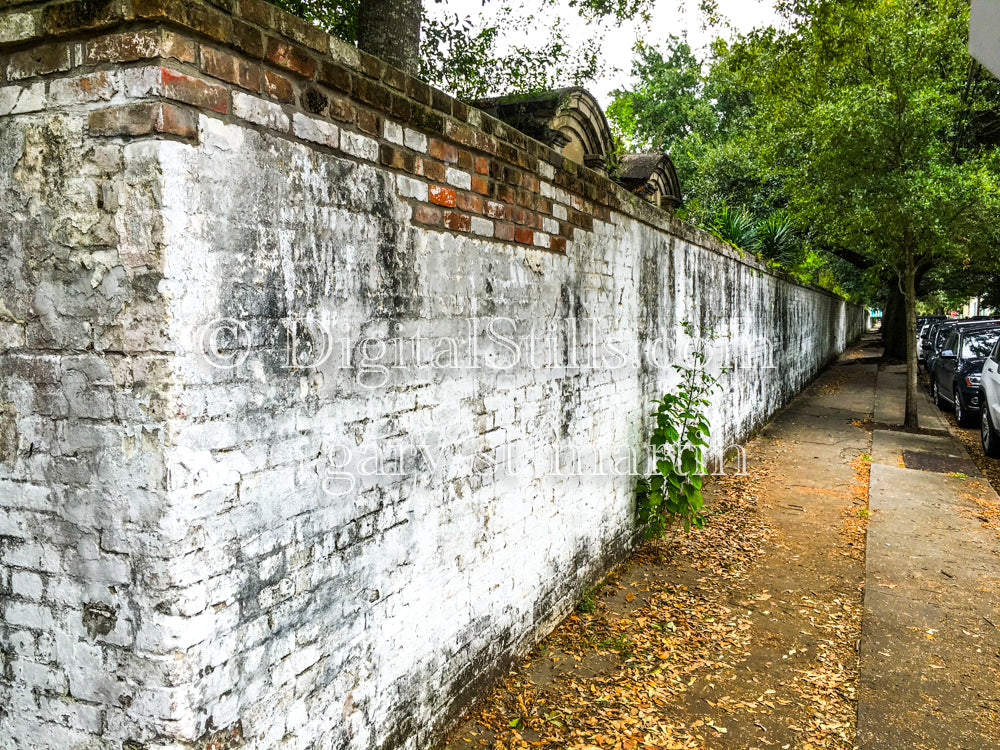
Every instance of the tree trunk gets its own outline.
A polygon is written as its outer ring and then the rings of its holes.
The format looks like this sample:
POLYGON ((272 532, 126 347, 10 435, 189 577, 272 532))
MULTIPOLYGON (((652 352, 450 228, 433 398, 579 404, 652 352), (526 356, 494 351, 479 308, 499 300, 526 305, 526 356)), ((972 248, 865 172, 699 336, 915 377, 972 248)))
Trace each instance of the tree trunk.
POLYGON ((905 252, 905 260, 902 278, 903 294, 905 298, 905 331, 907 374, 906 385, 906 397, 904 427, 915 429, 919 427, 917 407, 918 380, 917 373, 917 356, 915 331, 916 327, 916 271, 912 247, 908 247, 905 252))
POLYGON ((884 348, 883 357, 892 360, 906 360, 907 354, 905 339, 906 315, 906 302, 904 293, 899 289, 899 282, 889 283, 889 292, 883 315, 881 330, 882 339, 884 348))
POLYGON ((420 31, 422 16, 422 0, 361 0, 358 19, 358 48, 412 75, 416 75, 419 71, 420 31))

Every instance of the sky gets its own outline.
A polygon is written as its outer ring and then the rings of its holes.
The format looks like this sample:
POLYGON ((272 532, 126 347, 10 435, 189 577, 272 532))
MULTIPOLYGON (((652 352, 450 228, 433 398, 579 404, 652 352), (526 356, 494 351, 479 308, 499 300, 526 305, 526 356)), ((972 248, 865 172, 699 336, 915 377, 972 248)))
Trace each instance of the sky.
MULTIPOLYGON (((587 86, 605 108, 610 102, 610 90, 628 85, 633 45, 637 39, 643 39, 647 44, 659 45, 671 34, 679 36, 685 31, 694 51, 705 50, 715 36, 729 36, 737 32, 745 32, 756 27, 779 24, 779 19, 773 8, 773 0, 717 0, 718 9, 730 28, 705 29, 703 17, 698 7, 698 0, 656 0, 652 18, 648 26, 641 22, 630 22, 617 27, 611 22, 588 26, 565 0, 561 0, 563 7, 559 14, 570 41, 585 40, 596 34, 602 35, 605 61, 609 68, 608 74, 587 86)), ((481 13, 491 13, 491 7, 506 4, 501 0, 493 0, 484 7, 482 0, 448 0, 437 7, 462 17, 470 16, 475 19, 481 13)), ((540 46, 547 37, 547 29, 536 28, 519 30, 519 42, 536 40, 540 46)), ((538 7, 529 0, 519 0, 531 7, 538 7)), ((424 3, 427 10, 433 10, 435 3, 424 3)))

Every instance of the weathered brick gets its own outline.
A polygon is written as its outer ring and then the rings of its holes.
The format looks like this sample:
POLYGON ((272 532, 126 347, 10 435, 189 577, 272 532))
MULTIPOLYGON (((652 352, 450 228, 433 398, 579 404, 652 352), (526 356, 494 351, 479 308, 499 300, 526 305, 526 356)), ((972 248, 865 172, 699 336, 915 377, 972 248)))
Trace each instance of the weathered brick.
POLYGON ((359 100, 372 106, 384 112, 389 112, 392 99, 392 94, 390 90, 379 82, 360 76, 355 75, 352 80, 353 95, 359 100))
POLYGON ((393 168, 402 170, 410 173, 414 172, 414 166, 415 158, 413 154, 383 143, 380 147, 380 160, 383 165, 393 168))
POLYGON ((448 183, 462 189, 467 190, 471 190, 471 183, 472 179, 469 173, 459 169, 447 168, 445 178, 448 183))
POLYGON ((451 163, 458 163, 458 149, 454 145, 435 139, 428 140, 428 154, 433 157, 451 163))
POLYGON ((381 125, 382 119, 375 113, 366 109, 359 109, 357 112, 357 122, 359 129, 371 135, 381 137, 381 125))
POLYGON ((431 104, 431 87, 427 84, 415 78, 409 77, 406 82, 406 92, 409 97, 420 104, 428 106, 431 104))
MULTIPOLYGON (((220 42, 225 42, 230 37, 233 24, 233 20, 230 14, 204 4, 188 3, 183 0, 131 0, 132 13, 137 19, 160 20, 175 23, 198 32, 203 35, 220 42)), ((91 0, 81 0, 86 3, 91 0)))
POLYGON ((377 141, 363 135, 343 130, 341 130, 340 139, 340 149, 346 153, 359 158, 374 162, 377 162, 379 157, 379 145, 377 141))
POLYGON ((160 82, 162 86, 161 91, 164 96, 196 106, 205 108, 223 114, 227 113, 229 108, 229 93, 224 87, 207 83, 200 79, 184 74, 178 73, 167 68, 160 68, 160 82))
POLYGON ((427 201, 429 196, 429 186, 424 182, 402 175, 397 175, 396 181, 398 193, 405 198, 412 198, 421 201, 427 201))
POLYGON ((55 107, 72 105, 89 102, 110 100, 119 91, 119 82, 113 73, 109 71, 102 71, 79 77, 55 79, 49 83, 49 106, 55 107))
POLYGON ((409 100, 403 96, 394 93, 390 93, 391 98, 389 112, 392 116, 403 122, 409 122, 413 106, 409 100))
POLYGON ((263 33, 247 23, 234 19, 229 39, 230 43, 238 49, 258 59, 263 59, 265 50, 263 33))
POLYGON ((562 253, 566 253, 567 241, 565 237, 556 237, 554 236, 550 238, 550 243, 549 248, 553 251, 562 253))
POLYGON ((111 107, 90 112, 89 117, 89 130, 92 135, 101 136, 135 136, 159 133, 174 135, 186 139, 196 139, 198 135, 198 121, 196 113, 164 102, 149 102, 111 107))
POLYGON ((491 218, 500 219, 504 218, 506 209, 504 205, 493 201, 486 201, 482 212, 487 216, 491 218))
POLYGON ((383 74, 382 79, 385 84, 401 92, 405 93, 407 84, 408 77, 406 73, 396 68, 387 65, 383 74))
POLYGON ((436 88, 431 87, 431 105, 434 109, 447 115, 452 115, 452 105, 454 101, 452 97, 436 88))
MULTIPOLYGON (((45 82, 39 81, 26 86, 16 85, 0 86, 0 117, 40 110, 46 106, 45 82)), ((0 336, 0 341, 4 340, 0 336)))
POLYGON ((317 52, 326 54, 329 47, 329 39, 327 34, 316 26, 289 13, 280 11, 276 14, 276 28, 283 34, 296 42, 317 52))
POLYGON ((456 195, 456 206, 461 210, 472 213, 482 213, 483 207, 483 201, 481 197, 474 195, 460 193, 456 195))
POLYGON ((427 132, 440 134, 444 132, 445 124, 445 118, 439 113, 427 107, 414 106, 412 110, 411 119, 411 124, 415 127, 427 132))
POLYGON ((460 144, 473 148, 477 147, 477 134, 475 130, 469 126, 453 120, 447 120, 445 124, 445 134, 452 140, 460 144))
POLYGON ((12 54, 7 60, 6 71, 6 77, 8 81, 16 80, 69 70, 72 65, 72 57, 70 45, 64 44, 51 44, 12 54))
POLYGON ((519 243, 526 244, 533 244, 534 240, 534 232, 530 229, 523 227, 516 227, 514 233, 514 240, 519 243))
POLYGON ((268 96, 279 101, 290 103, 295 101, 295 90, 291 81, 286 77, 271 71, 264 71, 262 91, 268 96))
POLYGON ((356 121, 356 110, 354 106, 348 99, 338 96, 330 96, 329 109, 329 113, 330 117, 341 122, 352 123, 356 121))
POLYGON ((456 194, 454 190, 443 186, 431 185, 429 189, 429 201, 435 204, 448 207, 456 207, 456 194))
POLYGON ((471 189, 476 192, 484 196, 490 194, 490 184, 487 178, 476 175, 473 175, 471 182, 471 189))
POLYGON ((8 12, 0 16, 0 44, 6 44, 26 41, 41 35, 41 10, 32 10, 25 12, 8 12))
POLYGON ((248 121, 277 131, 286 132, 289 128, 290 122, 288 116, 278 103, 237 91, 233 91, 233 115, 248 121))
POLYGON ((338 63, 327 61, 322 61, 319 66, 316 76, 316 81, 338 91, 346 93, 351 93, 352 87, 352 76, 350 71, 346 68, 338 63))
POLYGON ((339 130, 336 125, 320 119, 309 117, 301 113, 294 113, 293 118, 293 134, 302 139, 334 148, 339 146, 339 130))
POLYGON ((527 224, 529 213, 523 208, 512 205, 507 205, 505 208, 505 216, 514 223, 521 224, 527 224))
POLYGON ((297 45, 274 36, 267 38, 265 50, 265 58, 276 65, 296 73, 308 79, 312 79, 316 70, 316 61, 307 51, 297 45))
POLYGON ((471 216, 471 232, 479 236, 486 237, 494 237, 494 225, 492 221, 476 216, 471 216))
POLYGON ((494 236, 498 239, 506 241, 514 241, 516 228, 513 224, 501 222, 497 222, 494 227, 494 236))
POLYGON ((428 138, 422 133, 406 128, 404 130, 404 146, 421 153, 426 153, 428 148, 428 138))
POLYGON ((206 74, 255 92, 260 91, 261 87, 261 71, 259 66, 248 63, 244 60, 230 53, 202 45, 201 52, 201 68, 206 74))
POLYGON ((382 135, 385 140, 398 146, 402 146, 404 142, 403 131, 403 127, 397 123, 388 120, 384 120, 383 123, 382 135))
POLYGON ((272 28, 274 25, 274 16, 279 10, 271 3, 260 0, 240 0, 239 7, 240 15, 245 19, 265 28, 272 28))
POLYGON ((42 19, 42 28, 45 34, 56 36, 74 32, 106 27, 125 20, 121 3, 113 0, 72 0, 52 5, 44 9, 42 19))
POLYGON ((386 65, 383 61, 371 55, 359 50, 358 61, 358 66, 364 75, 372 79, 381 81, 386 65))
POLYGON ((435 160, 423 158, 417 158, 415 173, 431 180, 439 182, 443 182, 445 178, 445 169, 444 165, 435 160))
POLYGON ((474 169, 477 174, 485 175, 489 175, 489 164, 487 158, 476 156, 474 164, 474 169))
POLYGON ((442 220, 442 212, 436 208, 421 205, 415 208, 413 214, 414 221, 423 224, 433 226, 439 225, 442 220))
POLYGON ((471 227, 471 219, 469 216, 455 212, 446 212, 444 216, 444 224, 446 228, 456 231, 469 231, 471 227))

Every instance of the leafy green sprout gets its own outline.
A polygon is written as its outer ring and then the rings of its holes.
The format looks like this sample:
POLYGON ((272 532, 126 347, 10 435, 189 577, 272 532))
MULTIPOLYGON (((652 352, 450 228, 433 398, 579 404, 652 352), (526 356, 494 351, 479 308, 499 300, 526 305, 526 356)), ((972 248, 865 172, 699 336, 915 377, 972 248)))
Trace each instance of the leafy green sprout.
MULTIPOLYGON (((688 364, 681 363, 672 366, 681 378, 676 388, 655 402, 654 423, 650 439, 651 458, 656 470, 650 476, 641 478, 637 485, 637 520, 645 529, 646 538, 661 537, 675 522, 683 523, 685 532, 704 525, 702 492, 705 452, 709 445, 710 425, 706 412, 711 405, 710 395, 718 386, 718 380, 707 372, 704 339, 699 339, 688 364)), ((688 336, 694 338, 692 325, 687 320, 682 325, 688 336)))

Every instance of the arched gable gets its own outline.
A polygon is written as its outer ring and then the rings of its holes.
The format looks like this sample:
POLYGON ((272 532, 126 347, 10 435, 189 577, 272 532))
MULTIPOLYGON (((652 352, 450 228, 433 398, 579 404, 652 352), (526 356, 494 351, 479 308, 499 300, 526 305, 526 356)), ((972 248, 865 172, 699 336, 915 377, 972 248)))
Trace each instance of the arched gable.
POLYGON ((555 149, 568 158, 598 171, 606 172, 607 157, 614 152, 613 137, 602 109, 596 99, 582 87, 571 87, 524 96, 509 96, 482 100, 476 103, 479 108, 555 149))
POLYGON ((650 153, 628 154, 621 157, 617 181, 632 192, 661 207, 671 209, 679 207, 682 202, 682 193, 675 167, 667 152, 648 152, 650 153))

